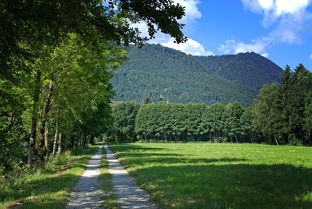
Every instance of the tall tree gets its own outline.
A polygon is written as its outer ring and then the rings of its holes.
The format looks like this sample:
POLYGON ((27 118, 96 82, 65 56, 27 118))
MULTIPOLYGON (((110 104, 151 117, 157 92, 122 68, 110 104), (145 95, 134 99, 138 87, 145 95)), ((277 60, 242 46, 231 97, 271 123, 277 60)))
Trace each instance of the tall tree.
POLYGON ((306 139, 307 143, 311 143, 312 141, 312 91, 308 91, 305 97, 305 103, 304 120, 304 129, 307 133, 306 139))
POLYGON ((243 107, 237 102, 233 103, 231 103, 226 106, 225 115, 226 119, 225 120, 225 129, 227 130, 227 134, 231 142, 233 142, 235 139, 235 142, 239 142, 239 138, 241 133, 241 117, 244 111, 243 107))
MULTIPOLYGON (((2 108, 0 117, 4 124, 8 124, 18 119, 20 123, 24 111, 31 113, 30 146, 28 160, 29 164, 33 164, 34 154, 43 155, 48 148, 47 139, 50 125, 57 127, 59 134, 61 130, 70 129, 75 123, 69 118, 73 117, 75 121, 89 120, 81 116, 83 112, 96 110, 96 106, 102 102, 99 98, 90 100, 90 96, 100 96, 99 92, 105 87, 111 76, 106 76, 105 80, 96 82, 99 71, 99 65, 102 65, 102 69, 108 69, 120 61, 120 56, 113 54, 109 50, 99 53, 92 53, 88 57, 88 52, 100 52, 95 47, 103 45, 112 46, 110 42, 126 45, 130 43, 141 44, 146 40, 154 35, 157 30, 170 35, 178 42, 182 42, 186 40, 181 30, 183 26, 177 22, 184 16, 184 8, 178 4, 174 4, 172 0, 167 1, 157 0, 150 1, 122 0, 105 1, 93 0, 56 0, 48 1, 30 0, 26 1, 18 0, 5 0, 0 2, 0 87, 1 105, 7 105, 2 108), (64 50, 64 40, 71 38, 69 34, 77 33, 81 39, 74 44, 81 47, 64 50), (140 31, 131 24, 141 21, 147 22, 149 30, 149 37, 141 37, 140 31), (93 91, 88 89, 84 92, 82 87, 85 82, 93 91), (69 83, 60 85, 59 78, 64 78, 69 83), (84 94, 86 100, 78 100, 83 97, 76 96, 77 92, 84 94), (49 116, 51 111, 57 115, 59 119, 54 118, 49 116), (53 69, 52 63, 56 64, 60 69, 53 69), (81 50, 85 54, 79 54, 76 50, 81 50), (30 84, 23 85, 26 79, 30 84), (67 75, 71 74, 72 78, 68 79, 67 75), (72 94, 65 95, 66 90, 72 94), (61 117, 68 119, 65 123, 61 117), (88 98, 91 104, 85 103, 88 98), (81 69, 89 70, 82 73, 81 69), (76 87, 76 92, 70 91, 76 87), (28 104, 32 104, 31 111, 28 104), (102 63, 103 57, 107 59, 102 63), (69 101, 68 96, 74 100, 69 101), (59 53, 57 57, 52 56, 59 53), (18 101, 18 105, 13 104, 18 101), (60 48, 63 50, 54 50, 60 48), (69 108, 65 108, 67 104, 69 108)), ((11 135, 13 129, 7 126, 0 129, 7 136, 11 135)), ((12 141, 6 139, 4 146, 10 145, 12 141)), ((107 92, 106 88, 103 92, 107 92)))
POLYGON ((254 113, 254 121, 253 121, 257 128, 259 128, 265 135, 269 137, 268 142, 272 143, 271 139, 273 138, 275 143, 278 145, 281 143, 281 139, 283 135, 281 130, 283 129, 282 116, 283 107, 281 105, 281 96, 279 90, 279 85, 274 83, 275 84, 270 84, 266 85, 261 89, 253 109, 254 113))

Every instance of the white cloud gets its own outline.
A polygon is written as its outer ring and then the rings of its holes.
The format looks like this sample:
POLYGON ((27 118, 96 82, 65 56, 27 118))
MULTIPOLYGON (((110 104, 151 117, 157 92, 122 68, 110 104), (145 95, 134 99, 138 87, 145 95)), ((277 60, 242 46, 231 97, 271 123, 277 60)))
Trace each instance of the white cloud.
POLYGON ((297 43, 297 44, 301 42, 300 36, 305 30, 305 24, 307 20, 311 18, 311 16, 306 10, 312 0, 242 0, 243 3, 246 9, 256 12, 262 13, 264 17, 261 23, 266 27, 275 24, 273 29, 266 38, 270 39, 274 42, 291 43, 289 44, 297 43))
POLYGON ((270 55, 266 52, 265 52, 261 54, 261 56, 266 57, 268 57, 270 55))
POLYGON ((189 38, 187 42, 178 44, 174 43, 174 41, 171 37, 170 40, 167 42, 161 44, 164 46, 178 50, 184 52, 184 53, 193 55, 198 56, 208 56, 213 55, 213 52, 209 51, 206 51, 202 45, 196 41, 190 38, 189 38))
MULTIPOLYGON (((148 41, 148 43, 155 44, 160 44, 164 46, 178 50, 188 54, 200 56, 206 56, 213 55, 213 52, 209 51, 206 51, 202 45, 196 41, 190 38, 188 40, 186 43, 182 43, 178 44, 174 43, 174 39, 167 35, 160 32, 157 32, 154 38, 148 41)), ((193 27, 197 19, 201 18, 203 16, 202 15, 197 6, 200 3, 199 0, 173 0, 175 4, 179 4, 184 7, 185 7, 185 16, 178 22, 185 24, 187 28, 193 27)), ((138 22, 140 23, 132 24, 133 27, 138 28, 141 33, 142 38, 143 37, 148 37, 148 28, 146 23, 144 22, 138 22)), ((184 31, 187 30, 184 27, 184 31)))
POLYGON ((196 5, 200 3, 199 2, 198 0, 175 0, 173 1, 177 4, 179 4, 184 7, 185 7, 185 15, 180 22, 185 24, 189 24, 193 21, 202 17, 201 13, 196 5))
POLYGON ((276 15, 286 14, 290 14, 297 13, 303 10, 305 10, 310 3, 310 0, 275 0, 275 11, 276 15))
MULTIPOLYGON (((185 25, 184 30, 185 28, 186 27, 193 27, 194 24, 196 20, 202 17, 202 15, 197 6, 200 2, 197 0, 173 0, 175 4, 179 4, 184 7, 185 7, 185 15, 179 22, 185 25)), ((149 37, 148 31, 148 27, 146 23, 147 22, 142 21, 137 23, 132 23, 133 28, 138 28, 141 33, 141 37, 149 37)), ((170 36, 160 33, 162 32, 157 32, 154 39, 149 42, 153 43, 157 43, 168 42, 170 37, 170 36)))
POLYGON ((311 2, 311 0, 242 0, 243 4, 244 4, 245 8, 255 12, 262 12, 266 15, 271 15, 280 16, 284 14, 291 14, 298 13, 306 9, 311 2))
POLYGON ((312 59, 312 54, 310 54, 310 59, 312 59))
POLYGON ((251 43, 248 43, 238 42, 234 40, 226 40, 224 44, 223 44, 217 49, 226 54, 233 54, 249 52, 253 52, 258 53, 265 57, 266 57, 269 55, 266 51, 267 44, 265 40, 255 40, 251 43))
MULTIPOLYGON (((236 40, 234 45, 232 42, 232 50, 229 50, 235 53, 240 50, 245 51, 253 51, 261 54, 267 56, 267 48, 271 45, 277 43, 300 44, 302 35, 306 29, 306 22, 311 18, 311 14, 307 13, 307 8, 311 3, 312 0, 241 0, 245 8, 252 11, 257 13, 261 13, 263 17, 262 23, 264 27, 272 27, 271 31, 265 36, 258 38, 250 43, 237 43, 236 40)), ((229 48, 227 42, 219 47, 219 49, 224 51, 223 49, 229 48)))

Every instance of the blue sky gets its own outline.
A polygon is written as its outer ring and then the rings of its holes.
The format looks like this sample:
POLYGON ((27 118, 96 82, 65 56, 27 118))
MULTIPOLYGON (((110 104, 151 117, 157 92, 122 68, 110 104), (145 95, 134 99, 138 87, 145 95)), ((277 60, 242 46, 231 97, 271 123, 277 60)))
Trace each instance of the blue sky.
MULTIPOLYGON (((173 0, 186 8, 186 16, 180 21, 185 24, 184 32, 189 39, 187 43, 176 45, 170 37, 159 33, 150 43, 158 43, 194 55, 212 55, 235 54, 241 52, 255 52, 270 59, 284 69, 287 63, 292 69, 301 63, 305 65, 312 72, 312 0, 173 0)), ((144 26, 138 26, 143 30, 144 26)))

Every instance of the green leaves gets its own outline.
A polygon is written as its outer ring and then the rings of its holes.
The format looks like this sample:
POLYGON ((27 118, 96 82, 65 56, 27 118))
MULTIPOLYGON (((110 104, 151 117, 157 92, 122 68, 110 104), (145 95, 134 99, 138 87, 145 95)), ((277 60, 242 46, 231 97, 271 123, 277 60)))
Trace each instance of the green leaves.
POLYGON ((135 135, 134 131, 135 127, 135 119, 138 111, 141 105, 137 103, 127 102, 123 102, 121 103, 113 103, 112 108, 112 117, 114 118, 113 127, 113 134, 115 138, 116 136, 116 140, 120 141, 125 140, 135 140, 135 135))
POLYGON ((136 117, 135 126, 135 130, 139 139, 167 140, 171 141, 186 140, 196 141, 201 140, 210 140, 215 142, 232 140, 239 141, 239 137, 242 136, 241 131, 241 117, 244 111, 243 107, 238 103, 231 103, 226 106, 222 104, 217 104, 210 106, 199 104, 173 104, 160 103, 156 104, 145 104, 141 106, 136 117))
POLYGON ((255 103, 253 110, 255 116, 254 121, 255 125, 261 130, 261 132, 267 136, 267 140, 271 141, 274 137, 276 142, 285 144, 294 142, 297 143, 298 141, 305 144, 311 143, 311 135, 307 128, 307 121, 309 121, 309 112, 310 102, 309 96, 312 89, 312 73, 305 69, 303 65, 299 65, 295 70, 295 72, 291 72, 289 66, 286 66, 284 73, 281 79, 283 81, 279 84, 273 84, 265 86, 262 88, 255 103))

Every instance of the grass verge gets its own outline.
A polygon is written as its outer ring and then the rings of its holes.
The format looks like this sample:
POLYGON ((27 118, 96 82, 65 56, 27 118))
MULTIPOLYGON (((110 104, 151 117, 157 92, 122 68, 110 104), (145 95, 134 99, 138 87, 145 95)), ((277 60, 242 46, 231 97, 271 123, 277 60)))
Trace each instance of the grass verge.
POLYGON ((106 209, 120 209, 120 208, 117 202, 114 194, 113 191, 112 176, 109 171, 108 167, 108 163, 106 159, 106 156, 105 149, 103 149, 103 157, 101 163, 101 167, 100 171, 101 173, 100 177, 100 181, 102 185, 103 190, 105 194, 103 198, 104 201, 102 206, 106 209))
POLYGON ((34 172, 28 171, 28 172, 0 182, 0 208, 12 208, 35 209, 49 209, 64 208, 69 198, 70 191, 79 178, 84 173, 86 163, 94 153, 98 150, 98 146, 91 146, 85 149, 80 148, 73 152, 67 152, 59 156, 54 162, 47 165, 45 169, 40 169, 34 172))
POLYGON ((138 184, 150 194, 152 199, 164 209, 202 209, 206 208, 217 209, 245 209, 249 208, 258 209, 312 209, 312 147, 277 146, 250 144, 223 144, 201 143, 130 143, 128 144, 111 144, 110 148, 115 152, 122 163, 136 179, 138 184))

